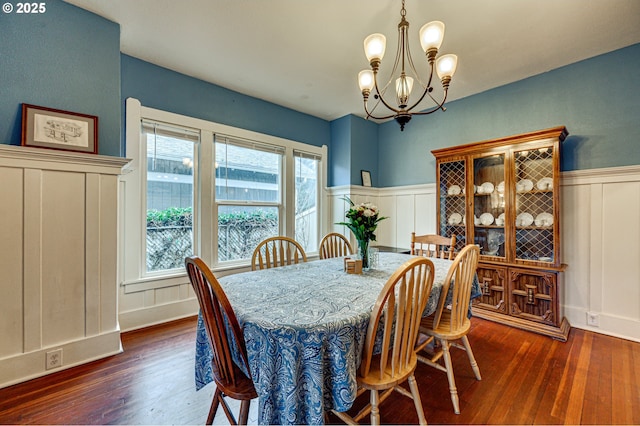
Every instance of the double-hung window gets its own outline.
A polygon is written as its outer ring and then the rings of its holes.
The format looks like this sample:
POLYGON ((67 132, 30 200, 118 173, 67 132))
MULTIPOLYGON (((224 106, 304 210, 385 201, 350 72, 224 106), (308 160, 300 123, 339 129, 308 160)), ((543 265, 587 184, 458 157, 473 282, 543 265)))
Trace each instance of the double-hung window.
POLYGON ((215 270, 247 267, 257 244, 266 238, 279 235, 289 236, 300 242, 310 258, 317 254, 319 236, 327 225, 322 223, 323 190, 326 186, 326 146, 318 147, 141 106, 137 100, 128 99, 127 104, 127 157, 133 160, 123 176, 120 267, 127 293, 154 288, 174 286, 183 282, 185 256, 198 255, 215 270))
POLYGON ((283 173, 283 160, 285 151, 283 147, 243 140, 223 135, 215 134, 215 203, 217 220, 218 250, 218 262, 243 260, 251 258, 254 248, 264 239, 278 235, 282 232, 280 219, 283 215, 282 179, 283 173))
POLYGON ((318 249, 319 242, 320 230, 319 226, 321 214, 320 215, 319 184, 321 177, 320 169, 322 157, 319 155, 301 151, 294 151, 295 196, 295 238, 303 247, 306 252, 312 252, 318 249))
POLYGON ((146 189, 145 193, 146 207, 145 211, 146 233, 144 244, 146 273, 151 273, 184 268, 184 254, 194 254, 193 214, 194 210, 194 160, 200 137, 200 132, 189 128, 143 119, 141 125, 143 142, 146 146, 146 189))

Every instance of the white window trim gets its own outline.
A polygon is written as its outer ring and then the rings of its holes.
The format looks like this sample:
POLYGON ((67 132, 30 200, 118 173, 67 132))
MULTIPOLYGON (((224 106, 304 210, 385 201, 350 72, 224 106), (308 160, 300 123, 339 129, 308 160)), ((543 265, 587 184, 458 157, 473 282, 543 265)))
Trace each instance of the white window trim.
MULTIPOLYGON (((146 192, 144 184, 146 154, 143 150, 139 123, 143 118, 197 129, 201 129, 200 146, 196 155, 203 160, 199 164, 198 172, 194 176, 196 190, 198 194, 209 194, 209 199, 214 200, 215 189, 213 179, 201 178, 214 175, 212 169, 213 161, 206 161, 214 157, 214 134, 221 133, 245 139, 258 141, 284 147, 285 153, 283 164, 283 206, 286 211, 295 211, 295 191, 288 188, 295 188, 294 159, 294 151, 308 152, 322 157, 321 166, 321 178, 318 182, 319 206, 319 238, 327 229, 328 206, 327 175, 328 150, 326 145, 319 147, 191 117, 142 106, 139 100, 129 97, 126 101, 126 157, 131 160, 121 179, 120 244, 118 257, 120 281, 127 293, 171 286, 186 282, 186 272, 182 271, 162 274, 146 274, 143 239, 145 234, 142 218, 142 209, 146 192)), ((227 262, 222 266, 215 264, 217 245, 213 242, 217 231, 217 220, 213 220, 214 204, 205 202, 197 205, 200 196, 194 198, 194 216, 196 209, 200 213, 197 218, 200 232, 194 232, 194 250, 213 270, 221 275, 247 270, 247 261, 235 263, 227 262)), ((285 235, 294 236, 295 213, 281 215, 282 225, 285 235)), ((317 256, 317 252, 309 252, 310 257, 317 256)))

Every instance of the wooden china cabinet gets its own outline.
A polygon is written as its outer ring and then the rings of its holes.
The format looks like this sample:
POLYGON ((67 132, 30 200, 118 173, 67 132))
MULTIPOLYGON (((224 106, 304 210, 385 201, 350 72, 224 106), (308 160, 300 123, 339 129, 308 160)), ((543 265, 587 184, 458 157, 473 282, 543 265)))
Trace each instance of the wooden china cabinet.
POLYGON ((437 228, 440 234, 446 236, 457 235, 456 252, 469 243, 479 245, 481 252, 478 274, 482 295, 473 301, 473 312, 476 316, 550 336, 566 342, 570 327, 562 311, 562 273, 567 266, 561 262, 559 178, 560 144, 568 134, 564 126, 550 129, 431 151, 436 158, 437 180, 437 228))

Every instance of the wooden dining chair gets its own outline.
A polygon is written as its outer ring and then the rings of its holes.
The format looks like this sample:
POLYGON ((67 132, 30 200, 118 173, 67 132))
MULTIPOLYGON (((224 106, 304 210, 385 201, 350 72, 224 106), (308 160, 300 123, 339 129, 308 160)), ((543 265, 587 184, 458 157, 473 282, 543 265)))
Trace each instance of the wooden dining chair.
POLYGON ((480 372, 467 337, 471 325, 468 315, 469 305, 472 285, 476 272, 479 256, 479 248, 475 245, 467 245, 457 255, 446 276, 436 311, 433 315, 423 319, 420 326, 421 335, 416 349, 419 361, 436 368, 447 373, 452 403, 456 414, 460 413, 458 398, 450 352, 450 346, 465 350, 477 380, 481 380, 480 372), (427 357, 426 347, 434 338, 438 343, 438 349, 427 357), (451 285, 452 295, 449 302, 447 295, 451 285), (444 357, 444 366, 437 362, 444 357), (462 341, 462 346, 456 341, 462 341))
POLYGON ((253 270, 277 267, 294 264, 307 261, 307 257, 303 248, 298 242, 291 238, 282 236, 268 238, 260 242, 253 252, 251 265, 253 270))
POLYGON ((420 396, 414 374, 417 363, 417 357, 414 350, 422 315, 431 292, 434 276, 434 266, 431 260, 424 258, 413 258, 401 265, 389 279, 377 298, 369 322, 362 359, 357 377, 359 389, 358 396, 366 390, 370 390, 370 402, 354 418, 345 413, 334 411, 334 414, 349 424, 354 424, 370 413, 371 425, 380 424, 379 405, 395 390, 413 399, 420 424, 426 424, 420 396), (377 332, 382 333, 380 354, 375 354, 374 350, 377 332), (409 382, 410 392, 399 385, 405 381, 409 382), (378 391, 384 391, 381 396, 378 391))
POLYGON ((414 231, 411 235, 411 254, 429 257, 445 258, 451 260, 454 258, 454 253, 456 241, 456 236, 447 237, 431 234, 416 236, 414 231))
POLYGON ((339 233, 330 233, 325 235, 321 241, 319 248, 319 258, 323 259, 346 256, 352 254, 352 248, 350 243, 346 237, 339 233))
POLYGON ((239 357, 247 371, 249 371, 248 358, 243 333, 233 310, 222 288, 210 269, 198 256, 185 258, 185 265, 192 285, 197 297, 207 333, 212 349, 212 373, 216 388, 206 424, 211 425, 221 402, 229 423, 247 425, 250 401, 258 396, 251 378, 244 374, 242 370, 235 364, 232 358, 232 348, 229 337, 235 342, 239 357), (241 401, 240 412, 237 422, 223 396, 227 396, 241 401))

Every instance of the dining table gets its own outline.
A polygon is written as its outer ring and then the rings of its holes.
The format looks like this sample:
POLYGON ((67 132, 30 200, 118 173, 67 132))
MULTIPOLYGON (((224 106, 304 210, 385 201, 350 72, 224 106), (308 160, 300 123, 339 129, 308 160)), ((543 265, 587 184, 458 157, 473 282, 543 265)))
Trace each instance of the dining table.
MULTIPOLYGON (((275 268, 246 272, 225 276, 218 279, 237 317, 244 334, 248 357, 250 373, 258 395, 258 424, 323 424, 326 410, 346 411, 351 408, 357 393, 357 374, 370 316, 379 293, 393 273, 413 256, 399 253, 380 252, 376 267, 360 274, 347 274, 343 257, 312 261, 275 268)), ((195 367, 196 390, 213 381, 211 367, 212 349, 200 314, 197 327, 195 367)), ((430 258, 434 264, 434 280, 431 293, 423 315, 428 316, 435 312, 446 276, 453 261, 445 259, 430 258)), ((472 298, 481 294, 477 279, 473 283, 472 298)))

